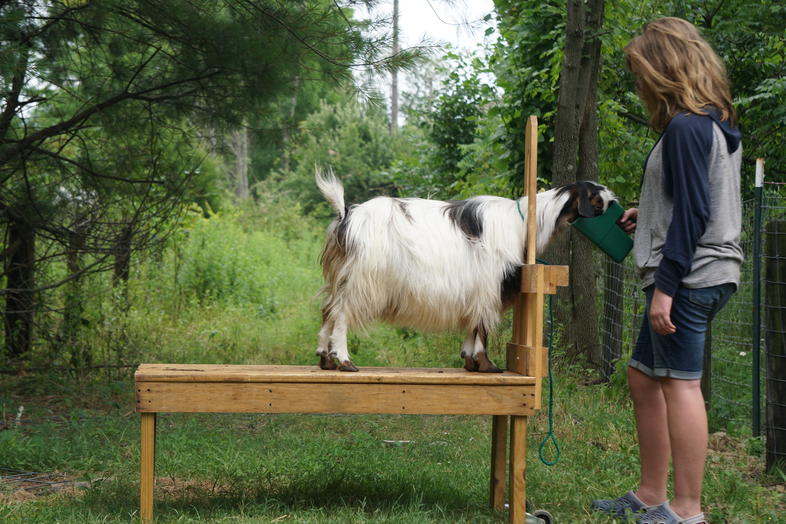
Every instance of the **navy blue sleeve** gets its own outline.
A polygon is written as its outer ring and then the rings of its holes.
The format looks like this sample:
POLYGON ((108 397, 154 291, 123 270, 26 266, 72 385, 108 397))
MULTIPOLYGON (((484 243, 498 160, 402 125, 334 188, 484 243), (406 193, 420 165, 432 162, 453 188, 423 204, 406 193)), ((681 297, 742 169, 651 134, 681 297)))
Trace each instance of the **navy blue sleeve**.
POLYGON ((673 214, 662 252, 663 258, 655 274, 655 286, 669 296, 674 296, 683 278, 689 273, 698 242, 705 231, 710 214, 709 161, 713 138, 713 122, 709 117, 691 114, 678 114, 671 120, 662 137, 662 157, 664 169, 664 191, 673 200, 673 214))

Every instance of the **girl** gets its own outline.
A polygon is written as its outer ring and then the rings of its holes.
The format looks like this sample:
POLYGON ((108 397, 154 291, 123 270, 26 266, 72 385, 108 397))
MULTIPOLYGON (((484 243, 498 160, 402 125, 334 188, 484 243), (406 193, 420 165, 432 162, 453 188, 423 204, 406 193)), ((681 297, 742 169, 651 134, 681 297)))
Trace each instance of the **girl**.
POLYGON ((636 231, 634 246, 636 264, 648 302, 640 332, 628 369, 629 386, 634 406, 640 452, 640 482, 638 488, 616 499, 592 501, 593 509, 621 516, 636 512, 636 521, 645 524, 697 524, 705 522, 700 503, 708 434, 706 413, 700 383, 702 372, 704 340, 707 326, 738 286, 743 255, 739 243, 741 226, 740 171, 742 150, 724 66, 693 25, 679 18, 662 18, 651 22, 624 49, 627 67, 635 75, 637 91, 650 113, 650 125, 662 134, 647 158, 638 208, 626 210, 619 223, 628 232, 636 231), (667 501, 667 479, 670 458, 674 469, 674 499, 667 501))

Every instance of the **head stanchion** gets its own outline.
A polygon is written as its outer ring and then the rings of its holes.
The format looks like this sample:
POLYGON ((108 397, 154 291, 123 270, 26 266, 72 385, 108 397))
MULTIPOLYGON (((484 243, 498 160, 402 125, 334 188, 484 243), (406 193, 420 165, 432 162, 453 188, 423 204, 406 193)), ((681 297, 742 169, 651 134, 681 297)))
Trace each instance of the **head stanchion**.
POLYGON ((537 223, 536 214, 537 186, 537 158, 538 124, 537 117, 531 115, 528 119, 525 134, 525 162, 524 185, 524 192, 528 199, 527 220, 527 245, 526 264, 535 264, 536 260, 536 227, 537 223))
MULTIPOLYGON (((527 199, 526 250, 522 272, 520 293, 515 303, 512 340, 507 346, 507 364, 509 371, 535 378, 534 396, 531 401, 534 409, 540 409, 542 403, 541 398, 542 380, 548 369, 547 353, 543 345, 544 305, 545 294, 555 294, 557 286, 568 285, 568 268, 564 266, 547 266, 536 263, 537 229, 537 161, 538 125, 536 116, 529 116, 525 133, 524 192, 527 199)), ((526 486, 526 416, 512 416, 510 428, 509 509, 509 522, 518 524, 525 522, 527 516, 525 504, 526 486)), ((500 492, 500 486, 493 483, 499 481, 499 473, 493 465, 492 485, 497 491, 492 490, 492 502, 496 508, 494 494, 500 492)), ((494 450, 500 447, 497 442, 501 421, 495 420, 493 439, 494 450)), ((543 444, 539 450, 542 456, 543 444)))

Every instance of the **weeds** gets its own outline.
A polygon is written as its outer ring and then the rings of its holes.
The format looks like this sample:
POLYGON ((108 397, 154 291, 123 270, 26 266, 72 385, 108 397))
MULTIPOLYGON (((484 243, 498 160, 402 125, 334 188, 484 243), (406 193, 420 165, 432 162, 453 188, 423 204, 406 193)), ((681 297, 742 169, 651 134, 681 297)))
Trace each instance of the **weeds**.
MULTIPOLYGON (((197 415, 176 414, 158 416, 156 513, 158 522, 447 522, 500 522, 506 517, 488 509, 490 417, 431 416, 197 415)), ((93 361, 120 365, 149 362, 316 364, 313 349, 319 322, 319 306, 321 226, 276 203, 258 209, 194 220, 182 234, 179 245, 137 264, 124 294, 99 277, 88 279, 80 342, 93 350, 93 361)), ((0 480, 0 521, 11 523, 69 523, 128 522, 138 517, 138 416, 134 413, 132 369, 120 367, 89 375, 54 373, 0 378, 0 467, 56 473, 79 484, 77 489, 28 492, 13 482, 0 480)), ((547 467, 538 460, 537 447, 549 427, 544 410, 530 419, 528 443, 528 498, 532 508, 547 508, 561 523, 611 522, 587 511, 589 500, 618 495, 635 486, 638 461, 632 413, 624 380, 588 387, 584 370, 556 362, 554 429, 563 454, 557 466, 547 467)), ((703 503, 712 522, 778 522, 786 510, 785 479, 763 473, 762 441, 718 434, 712 438, 703 503)), ((460 335, 430 335, 378 325, 365 336, 353 334, 349 347, 358 365, 459 366, 460 335)), ((492 357, 501 362, 511 323, 507 317, 491 339, 492 357)), ((51 348, 40 347, 40 357, 57 353, 51 348)))

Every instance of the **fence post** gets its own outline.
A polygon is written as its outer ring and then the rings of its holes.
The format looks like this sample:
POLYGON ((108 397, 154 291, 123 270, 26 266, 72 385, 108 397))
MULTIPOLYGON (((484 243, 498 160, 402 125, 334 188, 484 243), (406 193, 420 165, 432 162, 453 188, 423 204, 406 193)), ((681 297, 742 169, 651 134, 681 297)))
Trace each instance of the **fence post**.
POLYGON ((604 317, 607 324, 604 334, 604 341, 602 349, 602 371, 604 379, 608 382, 615 369, 614 362, 621 357, 623 323, 623 284, 624 274, 622 264, 615 261, 611 257, 606 257, 605 272, 604 317))
POLYGON ((786 221, 770 221, 767 226, 766 291, 766 325, 767 379, 766 469, 770 469, 780 462, 781 466, 786 463, 786 221))
POLYGON ((761 317, 761 241, 762 219, 763 182, 764 176, 764 159, 758 157, 756 161, 755 184, 754 190, 755 196, 753 255, 753 267, 752 278, 753 294, 752 298, 753 308, 752 331, 752 412, 752 435, 757 438, 761 433, 761 425, 760 421, 761 411, 760 371, 761 317))

